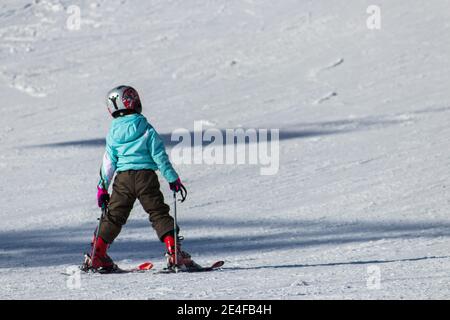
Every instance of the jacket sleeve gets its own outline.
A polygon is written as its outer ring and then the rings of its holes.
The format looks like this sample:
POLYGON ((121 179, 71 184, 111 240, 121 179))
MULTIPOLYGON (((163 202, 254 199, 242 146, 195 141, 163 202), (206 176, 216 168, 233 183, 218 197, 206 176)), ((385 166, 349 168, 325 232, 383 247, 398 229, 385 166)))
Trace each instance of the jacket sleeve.
POLYGON ((111 144, 107 137, 106 144, 106 150, 104 154, 103 159, 102 165, 100 171, 100 180, 98 184, 99 187, 108 190, 110 184, 116 170, 117 164, 117 157, 111 144))
POLYGON ((177 173, 174 169, 172 165, 166 152, 164 144, 161 138, 154 128, 151 126, 148 132, 149 136, 148 142, 148 146, 150 154, 164 178, 170 183, 176 181, 179 177, 177 173))

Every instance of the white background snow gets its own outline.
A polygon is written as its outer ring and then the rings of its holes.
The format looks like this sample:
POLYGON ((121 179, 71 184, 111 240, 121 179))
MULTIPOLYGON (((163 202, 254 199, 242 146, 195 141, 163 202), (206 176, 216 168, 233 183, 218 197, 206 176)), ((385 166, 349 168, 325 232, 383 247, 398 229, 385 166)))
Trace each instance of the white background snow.
MULTIPOLYGON (((341 1, 162 0, 142 1, 120 0, 71 1, 1 0, 0 13, 0 299, 367 299, 450 298, 450 260, 449 175, 450 145, 450 0, 389 1, 385 0, 341 1), (176 166, 189 191, 189 201, 179 206, 179 221, 186 239, 185 247, 201 265, 223 258, 227 263, 222 271, 204 274, 157 275, 152 273, 125 275, 81 275, 81 288, 71 289, 67 286, 66 268, 80 264, 83 252, 87 250, 99 212, 95 198, 98 173, 110 120, 103 98, 108 90, 119 84, 131 84, 139 90, 144 104, 144 114, 166 138, 177 128, 193 129, 194 120, 202 120, 219 128, 280 128, 280 172, 274 176, 260 176, 258 166, 188 165, 176 166), (368 5, 381 7, 381 30, 370 30, 366 25, 368 5), (75 31, 67 29, 68 8, 74 4, 81 9, 81 28, 75 31), (379 290, 370 284, 373 275, 382 277, 379 290)), ((120 266, 130 267, 147 260, 154 261, 156 270, 164 267, 164 247, 158 241, 141 206, 136 204, 130 219, 109 253, 120 266)), ((168 202, 171 196, 166 182, 160 180, 168 202)))

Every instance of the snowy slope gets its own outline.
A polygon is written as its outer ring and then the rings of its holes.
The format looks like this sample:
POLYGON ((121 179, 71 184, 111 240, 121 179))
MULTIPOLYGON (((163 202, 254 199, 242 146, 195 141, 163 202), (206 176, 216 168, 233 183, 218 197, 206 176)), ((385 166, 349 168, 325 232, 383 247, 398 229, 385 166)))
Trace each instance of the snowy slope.
MULTIPOLYGON (((450 89, 449 0, 376 1, 382 12, 382 30, 368 30, 366 9, 374 1, 259 1, 103 0, 89 1, 3 0, 0 5, 0 178, 0 298, 117 299, 270 299, 449 298, 450 232, 448 175, 450 152, 450 89), (189 189, 189 200, 179 208, 186 249, 202 264, 222 257, 228 263, 222 271, 209 274, 82 276, 80 289, 68 289, 65 268, 79 264, 92 234, 99 212, 95 200, 97 176, 110 119, 104 105, 104 95, 110 88, 126 82, 141 91, 145 114, 162 134, 168 135, 177 128, 193 129, 194 121, 202 120, 219 128, 280 128, 280 172, 274 176, 260 176, 258 166, 186 165, 176 166, 189 189), (82 21, 80 30, 67 30, 68 8, 73 5, 80 7, 82 21), (374 269, 381 277, 380 290, 367 285, 374 269)), ((163 247, 158 241, 141 206, 137 204, 126 227, 111 249, 111 255, 120 265, 129 266, 151 259, 159 269, 164 266, 163 247)), ((170 199, 167 184, 161 180, 165 195, 170 199)))

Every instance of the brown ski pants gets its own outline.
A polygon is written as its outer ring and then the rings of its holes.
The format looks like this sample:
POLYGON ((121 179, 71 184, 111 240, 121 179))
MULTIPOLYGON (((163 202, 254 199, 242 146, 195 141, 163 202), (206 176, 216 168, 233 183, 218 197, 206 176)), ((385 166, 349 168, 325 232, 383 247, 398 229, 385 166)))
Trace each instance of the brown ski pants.
POLYGON ((160 185, 156 173, 152 170, 132 170, 117 173, 113 185, 113 189, 106 216, 102 220, 101 226, 98 234, 106 242, 111 244, 119 234, 123 226, 126 222, 137 198, 144 209, 149 215, 149 219, 161 242, 166 234, 174 232, 174 220, 169 214, 170 207, 164 201, 164 197, 160 190, 160 185))

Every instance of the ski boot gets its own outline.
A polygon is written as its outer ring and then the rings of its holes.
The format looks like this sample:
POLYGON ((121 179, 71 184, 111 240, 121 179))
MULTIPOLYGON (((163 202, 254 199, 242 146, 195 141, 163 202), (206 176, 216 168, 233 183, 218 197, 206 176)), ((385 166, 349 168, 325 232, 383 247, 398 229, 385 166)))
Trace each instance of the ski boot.
POLYGON ((106 254, 109 245, 99 236, 95 242, 95 237, 91 245, 93 248, 95 243, 95 250, 93 249, 94 256, 92 258, 90 254, 85 254, 85 260, 81 268, 81 270, 86 272, 90 271, 102 273, 107 273, 114 272, 118 268, 111 258, 106 254))
POLYGON ((169 235, 164 238, 164 242, 166 245, 167 251, 166 255, 167 261, 167 269, 175 272, 182 271, 189 271, 201 269, 202 267, 196 263, 192 260, 190 254, 189 254, 181 249, 181 242, 185 238, 178 236, 177 240, 176 257, 175 256, 175 238, 171 235, 169 235), (177 259, 177 261, 174 260, 177 259))

